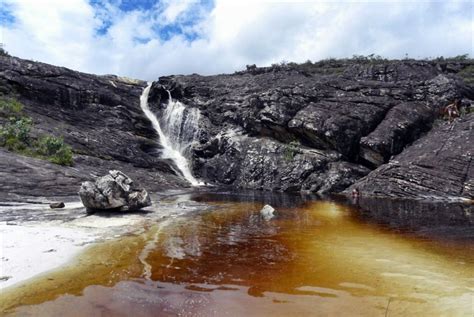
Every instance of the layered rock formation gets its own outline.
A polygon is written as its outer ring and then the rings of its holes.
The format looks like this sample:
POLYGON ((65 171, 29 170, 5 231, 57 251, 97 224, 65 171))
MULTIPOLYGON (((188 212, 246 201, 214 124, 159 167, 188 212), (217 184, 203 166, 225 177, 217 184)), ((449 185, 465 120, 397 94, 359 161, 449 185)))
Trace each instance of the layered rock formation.
MULTIPOLYGON (((207 76, 192 75, 162 77, 152 85, 149 97, 149 107, 161 118, 170 95, 189 108, 199 109, 199 132, 186 153, 196 177, 208 183, 237 188, 288 191, 308 191, 321 194, 341 192, 356 185, 363 194, 417 198, 431 196, 442 196, 472 198, 472 114, 465 114, 452 125, 440 118, 440 109, 456 98, 462 99, 464 105, 469 106, 474 98, 474 87, 465 83, 459 75, 474 67, 473 61, 426 61, 342 60, 298 65, 277 65, 270 67, 250 67, 245 71, 227 75, 207 76)), ((160 147, 158 137, 139 107, 139 97, 146 83, 112 76, 96 76, 12 57, 0 57, 0 93, 20 99, 35 123, 35 134, 45 132, 61 136, 73 147, 75 164, 73 168, 59 166, 0 150, 0 187, 2 194, 58 195, 75 193, 82 180, 105 173, 110 169, 120 169, 152 191, 167 188, 188 186, 169 160, 160 159, 160 147)))
POLYGON ((447 122, 441 122, 427 134, 415 142, 400 154, 359 181, 346 191, 349 193, 351 189, 356 187, 367 195, 412 198, 444 198, 456 200, 461 197, 474 199, 474 165, 473 161, 474 149, 474 113, 470 113, 456 120, 451 124, 447 122))
POLYGON ((160 147, 158 138, 148 120, 143 114, 139 105, 139 97, 146 83, 115 76, 99 76, 81 73, 64 68, 20 59, 14 57, 0 56, 0 93, 17 99, 24 104, 26 114, 33 118, 35 129, 31 132, 35 135, 46 133, 62 137, 72 146, 74 153, 74 167, 69 168, 22 156, 0 149, 0 192, 3 200, 16 195, 52 196, 76 194, 81 182, 93 176, 101 175, 112 169, 120 169, 149 188, 156 189, 188 186, 173 170, 170 162, 161 160, 159 155, 160 147))
MULTIPOLYGON (((432 128, 435 120, 440 120, 440 110, 455 98, 463 99, 464 104, 470 104, 474 98, 474 89, 455 74, 473 65, 471 61, 445 63, 421 61, 376 61, 361 63, 344 61, 326 64, 288 65, 259 68, 252 67, 245 71, 230 75, 204 76, 197 75, 164 77, 154 84, 150 96, 157 112, 165 106, 168 95, 166 90, 189 107, 196 107, 202 112, 200 143, 194 147, 193 165, 195 175, 212 183, 230 185, 239 188, 291 191, 306 190, 322 194, 342 191, 372 170, 389 162, 391 158, 409 148, 413 142, 425 134, 424 140, 432 148, 441 148, 439 136, 432 128)), ((447 187, 435 182, 434 192, 470 198, 473 192, 458 190, 472 180, 469 157, 472 149, 472 135, 468 132, 459 132, 456 122, 448 135, 462 135, 463 142, 448 149, 453 157, 466 157, 457 165, 455 175, 448 174, 456 179, 447 187)), ((392 181, 389 177, 370 188, 361 184, 361 189, 370 194, 418 197, 425 195, 430 185, 412 188, 412 194, 396 190, 384 194, 382 189, 392 181)), ((424 170, 420 175, 406 175, 423 183, 430 179, 424 170)), ((367 178, 381 176, 378 170, 367 178)), ((439 121, 437 125, 446 126, 447 122, 439 121)), ((471 121, 465 115, 461 120, 471 121)), ((450 161, 441 164, 452 166, 450 161)))

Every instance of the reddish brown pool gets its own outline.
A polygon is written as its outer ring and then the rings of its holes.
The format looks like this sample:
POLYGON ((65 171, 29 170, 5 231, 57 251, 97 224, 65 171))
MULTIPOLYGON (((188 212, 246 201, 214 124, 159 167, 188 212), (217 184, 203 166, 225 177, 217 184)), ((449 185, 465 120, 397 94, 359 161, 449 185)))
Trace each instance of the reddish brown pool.
POLYGON ((37 316, 298 316, 474 316, 474 250, 472 240, 458 239, 439 239, 392 228, 362 219, 352 207, 329 201, 308 201, 295 204, 281 204, 277 206, 278 215, 271 219, 261 218, 259 211, 263 205, 262 201, 231 201, 200 197, 215 208, 150 225, 144 234, 130 236, 90 249, 74 265, 2 294, 4 308, 13 314, 37 316), (102 257, 99 264, 96 257, 102 257))

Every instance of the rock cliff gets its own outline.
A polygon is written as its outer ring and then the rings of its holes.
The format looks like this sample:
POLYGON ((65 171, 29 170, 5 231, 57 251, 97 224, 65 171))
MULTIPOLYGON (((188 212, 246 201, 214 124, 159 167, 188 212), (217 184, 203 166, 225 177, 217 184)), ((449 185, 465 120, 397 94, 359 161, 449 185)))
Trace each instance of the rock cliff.
POLYGON ((169 96, 165 90, 188 106, 200 108, 202 131, 198 145, 194 146, 193 165, 195 175, 212 183, 225 184, 240 188, 292 191, 305 190, 322 194, 341 191, 368 174, 359 187, 367 194, 408 197, 421 197, 429 194, 472 197, 471 185, 472 181, 471 156, 473 145, 471 115, 464 115, 452 125, 441 119, 440 110, 455 98, 463 99, 464 112, 469 111, 474 95, 473 87, 465 83, 459 74, 473 68, 472 61, 445 62, 441 61, 336 61, 324 63, 293 65, 279 65, 263 68, 250 67, 245 71, 229 75, 205 76, 196 75, 163 77, 152 87, 153 102, 158 113, 169 96), (436 175, 442 179, 452 179, 451 183, 445 184, 432 180, 429 167, 409 175, 406 170, 415 157, 436 169, 437 162, 442 171, 436 175), (391 171, 398 164, 405 167, 399 169, 398 177, 410 179, 403 192, 390 184, 397 183, 390 174, 382 174, 387 168, 391 171), (417 146, 411 144, 422 137, 426 149, 416 150, 417 146), (426 151, 439 153, 427 158, 426 151), (439 138, 451 140, 444 145, 439 138), (396 161, 392 158, 401 153, 396 161))
MULTIPOLYGON (((474 97, 472 82, 473 60, 399 61, 349 59, 324 61, 317 63, 275 65, 270 67, 249 66, 247 70, 232 74, 211 76, 187 75, 161 77, 153 83, 149 97, 150 107, 160 118, 170 95, 189 108, 197 108, 200 112, 198 137, 186 153, 196 177, 212 184, 237 188, 291 191, 308 191, 322 194, 347 191, 357 186, 364 195, 419 198, 433 196, 473 198, 473 131, 472 101, 474 97), (451 124, 441 119, 440 110, 455 98, 461 99, 464 106, 463 116, 451 124)), ((146 83, 110 75, 106 76, 89 75, 58 67, 11 57, 0 57, 0 93, 15 97, 23 103, 27 112, 35 121, 35 133, 46 132, 61 136, 73 147, 75 166, 69 169, 0 150, 0 188, 3 193, 42 195, 74 193, 82 181, 114 169, 121 170, 151 190, 187 186, 169 160, 160 159, 160 147, 158 137, 139 107, 139 97, 146 83)))
POLYGON ((19 155, 0 149, 0 192, 3 197, 22 195, 44 196, 76 194, 81 182, 106 173, 111 169, 122 170, 148 188, 153 189, 169 188, 187 186, 174 172, 170 162, 159 159, 160 146, 158 138, 148 120, 143 114, 139 105, 139 96, 147 83, 114 76, 99 76, 81 73, 64 68, 7 56, 0 56, 0 94, 18 99, 24 105, 26 114, 33 118, 34 124, 33 134, 49 133, 64 138, 65 142, 73 146, 75 166, 70 168, 55 165, 47 162, 19 155))

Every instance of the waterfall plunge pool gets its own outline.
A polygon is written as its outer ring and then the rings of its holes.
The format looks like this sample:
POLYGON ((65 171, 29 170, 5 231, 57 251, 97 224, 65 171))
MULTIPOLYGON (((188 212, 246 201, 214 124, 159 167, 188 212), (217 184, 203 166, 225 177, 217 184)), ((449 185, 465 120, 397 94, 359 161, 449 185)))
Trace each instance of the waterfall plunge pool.
POLYGON ((275 194, 256 192, 199 192, 192 194, 170 196, 151 207, 139 229, 128 232, 115 239, 93 245, 80 254, 72 263, 4 291, 0 296, 1 309, 8 314, 25 316, 178 316, 298 316, 472 316, 474 287, 474 239, 472 206, 433 204, 379 200, 361 200, 357 206, 331 200, 319 200, 307 196, 275 194), (262 218, 259 211, 266 203, 277 209, 277 215, 271 219, 262 218), (175 216, 166 218, 150 216, 163 213, 163 205, 175 216))

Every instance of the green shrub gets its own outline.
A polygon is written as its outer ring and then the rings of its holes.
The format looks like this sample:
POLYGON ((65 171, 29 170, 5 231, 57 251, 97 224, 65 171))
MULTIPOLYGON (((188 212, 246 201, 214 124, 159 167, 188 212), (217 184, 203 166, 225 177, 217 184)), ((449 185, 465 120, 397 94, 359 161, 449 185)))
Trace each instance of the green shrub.
POLYGON ((18 118, 14 117, 11 117, 9 123, 0 126, 0 145, 6 147, 11 150, 13 150, 26 147, 29 142, 29 134, 32 126, 32 122, 31 118, 27 117, 22 117, 18 118))
POLYGON ((14 99, 10 98, 6 98, 2 97, 4 98, 0 98, 0 114, 4 116, 20 115, 23 109, 23 105, 21 103, 14 99))
POLYGON ((29 134, 31 130, 32 124, 32 119, 28 117, 20 117, 22 118, 12 120, 11 123, 13 127, 15 133, 17 137, 21 142, 28 143, 29 139, 29 134))
POLYGON ((27 145, 14 136, 10 136, 5 139, 4 145, 9 151, 20 152, 24 152, 27 147, 27 145))
POLYGON ((64 139, 51 136, 44 136, 39 140, 36 148, 39 155, 56 164, 72 166, 73 164, 73 159, 72 150, 70 146, 64 143, 64 139))
POLYGON ((457 61, 465 61, 469 60, 469 54, 461 54, 463 55, 458 55, 454 57, 450 58, 451 59, 457 61))
POLYGON ((10 98, 0 98, 0 117, 9 118, 5 124, 0 125, 0 146, 4 147, 11 151, 25 155, 44 159, 56 164, 73 166, 73 159, 72 150, 70 146, 64 143, 63 139, 48 135, 42 137, 36 142, 31 140, 30 133, 33 126, 33 122, 31 118, 26 116, 22 116, 23 105, 19 102, 10 98))
POLYGON ((293 141, 291 142, 285 146, 284 153, 284 157, 286 161, 291 161, 299 151, 299 149, 300 143, 297 141, 293 141))
POLYGON ((465 83, 470 85, 474 85, 474 65, 469 65, 461 70, 458 74, 464 81, 465 83))

